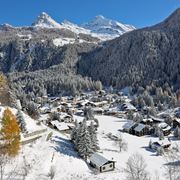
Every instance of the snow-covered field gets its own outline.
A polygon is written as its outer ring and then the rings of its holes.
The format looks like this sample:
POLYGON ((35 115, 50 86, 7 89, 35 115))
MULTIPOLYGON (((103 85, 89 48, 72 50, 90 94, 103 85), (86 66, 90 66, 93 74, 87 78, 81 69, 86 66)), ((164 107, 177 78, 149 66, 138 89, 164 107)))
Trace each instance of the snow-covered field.
MULTIPOLYGON (((150 173, 153 179, 155 179, 155 174, 160 174, 161 180, 165 180, 163 177, 163 167, 164 161, 162 156, 156 156, 156 153, 149 151, 147 147, 149 143, 149 141, 153 137, 138 137, 130 135, 126 133, 122 133, 123 137, 128 143, 128 152, 119 152, 118 148, 113 141, 107 138, 106 134, 111 133, 115 135, 119 133, 119 131, 126 122, 126 120, 108 116, 95 116, 99 121, 98 137, 102 155, 111 160, 113 158, 116 162, 116 169, 110 172, 94 174, 92 170, 78 155, 74 150, 72 145, 67 135, 62 134, 56 131, 50 129, 39 139, 31 145, 24 145, 22 148, 20 153, 15 162, 18 163, 19 167, 21 173, 24 162, 28 165, 28 174, 26 178, 28 180, 43 180, 50 179, 50 175, 54 173, 54 180, 69 180, 84 179, 93 180, 91 179, 99 180, 103 179, 110 180, 123 180, 125 176, 123 169, 128 159, 132 154, 137 153, 141 154, 144 158, 147 164, 147 169, 150 173), (53 132, 53 136, 51 141, 46 141, 47 136, 49 132, 53 132), (25 156, 27 160, 23 161, 23 156, 25 156)), ((75 116, 76 119, 81 120, 84 118, 75 116)))

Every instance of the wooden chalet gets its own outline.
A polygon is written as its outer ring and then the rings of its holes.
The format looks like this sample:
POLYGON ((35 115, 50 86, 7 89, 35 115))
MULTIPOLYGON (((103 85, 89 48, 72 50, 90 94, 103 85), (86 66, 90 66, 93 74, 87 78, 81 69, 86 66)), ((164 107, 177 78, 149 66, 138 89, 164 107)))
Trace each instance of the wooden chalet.
POLYGON ((151 148, 154 150, 156 150, 161 147, 162 147, 166 152, 171 145, 171 142, 167 139, 163 139, 165 140, 161 140, 153 142, 152 141, 151 148))
POLYGON ((149 126, 139 123, 134 129, 134 133, 136 136, 140 136, 149 135, 150 133, 150 126, 149 126))
POLYGON ((135 122, 133 121, 129 121, 131 122, 127 122, 123 127, 123 131, 131 134, 134 134, 134 128, 139 125, 135 122))
POLYGON ((90 165, 95 168, 99 170, 99 172, 104 172, 111 171, 115 169, 115 161, 109 160, 97 153, 95 153, 91 156, 90 157, 90 165))

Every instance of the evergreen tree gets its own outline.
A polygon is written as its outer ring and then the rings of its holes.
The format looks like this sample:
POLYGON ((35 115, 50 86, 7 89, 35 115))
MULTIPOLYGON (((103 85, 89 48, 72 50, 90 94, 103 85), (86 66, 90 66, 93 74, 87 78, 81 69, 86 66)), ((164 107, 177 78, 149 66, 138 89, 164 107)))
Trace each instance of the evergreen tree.
POLYGON ((159 140, 164 140, 164 134, 162 130, 160 130, 159 136, 159 140))
POLYGON ((174 131, 174 136, 178 138, 179 140, 180 138, 180 127, 179 129, 178 125, 174 131))
POLYGON ((77 148, 79 153, 82 158, 83 156, 83 159, 87 160, 87 157, 91 154, 93 153, 93 149, 91 145, 91 140, 90 135, 88 129, 86 125, 86 121, 84 120, 81 125, 79 130, 78 137, 76 138, 80 139, 78 141, 77 148))
POLYGON ((26 123, 23 116, 22 112, 21 112, 19 108, 16 116, 17 120, 17 121, 21 130, 22 133, 26 133, 27 131, 26 127, 26 123))
POLYGON ((4 110, 2 121, 2 127, 1 132, 2 138, 4 141, 4 153, 10 155, 8 156, 13 156, 17 155, 20 148, 20 129, 17 122, 16 118, 12 112, 8 108, 4 110))
POLYGON ((96 152, 100 149, 99 146, 97 136, 97 132, 95 127, 92 121, 89 128, 89 132, 91 140, 91 146, 94 152, 96 152))
POLYGON ((39 117, 39 114, 37 106, 33 101, 30 101, 27 106, 27 111, 29 115, 33 118, 35 118, 39 117))
POLYGON ((94 120, 94 113, 92 108, 90 107, 85 107, 84 110, 84 115, 87 121, 88 120, 94 120))
POLYGON ((152 140, 150 138, 149 144, 149 148, 152 148, 152 140))
MULTIPOLYGON (((75 120, 75 126, 72 131, 71 134, 71 140, 75 143, 78 135, 79 126, 79 122, 78 124, 77 120, 75 120)), ((77 144, 75 144, 75 145, 76 145, 77 144)))

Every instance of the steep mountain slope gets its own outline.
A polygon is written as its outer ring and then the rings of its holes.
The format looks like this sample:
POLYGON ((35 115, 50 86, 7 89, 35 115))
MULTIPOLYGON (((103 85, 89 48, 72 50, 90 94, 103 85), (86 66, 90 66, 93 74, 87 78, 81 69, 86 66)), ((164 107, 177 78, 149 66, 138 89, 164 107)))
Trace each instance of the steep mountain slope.
POLYGON ((90 53, 86 54, 78 64, 78 68, 80 73, 91 76, 94 79, 100 79, 104 84, 109 85, 111 84, 118 87, 122 87, 133 84, 136 85, 148 85, 154 82, 161 84, 168 82, 169 84, 179 86, 180 80, 180 17, 180 9, 177 9, 172 15, 163 22, 159 24, 152 27, 146 28, 140 30, 136 30, 125 34, 114 40, 107 42, 104 46, 97 49, 90 53))
POLYGON ((36 21, 32 24, 33 27, 46 28, 61 28, 60 24, 53 20, 47 13, 43 12, 38 16, 38 17, 36 21))
MULTIPOLYGON (((98 44, 102 42, 102 38, 106 40, 107 33, 105 36, 97 33, 93 33, 89 30, 83 28, 70 22, 66 21, 60 24, 54 20, 47 14, 43 12, 30 27, 14 27, 10 25, 6 24, 0 26, 0 71, 7 73, 17 71, 33 71, 42 69, 46 69, 54 65, 57 65, 63 63, 68 64, 74 64, 79 58, 81 53, 87 53, 88 51, 92 51, 92 48, 96 48, 98 44), (69 51, 71 48, 72 52, 69 51)), ((114 38, 114 35, 109 34, 107 38, 114 38)), ((107 23, 110 21, 109 19, 107 23)), ((99 26, 99 24, 96 25, 99 26)))

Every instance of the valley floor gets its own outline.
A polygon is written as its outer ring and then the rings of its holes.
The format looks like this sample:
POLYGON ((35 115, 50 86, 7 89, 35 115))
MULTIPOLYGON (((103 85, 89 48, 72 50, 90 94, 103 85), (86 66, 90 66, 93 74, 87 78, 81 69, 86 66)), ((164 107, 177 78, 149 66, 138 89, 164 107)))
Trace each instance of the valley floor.
MULTIPOLYGON (((118 146, 111 140, 105 136, 110 133, 117 135, 122 128, 122 126, 128 121, 123 119, 107 116, 95 116, 99 121, 98 137, 102 155, 111 160, 113 158, 116 162, 116 168, 114 171, 103 173, 98 173, 90 167, 81 159, 73 148, 73 146, 69 140, 69 137, 56 131, 49 129, 42 137, 33 144, 29 145, 24 145, 21 150, 21 152, 16 161, 20 170, 19 174, 23 173, 23 167, 26 167, 27 171, 27 175, 26 180, 46 180, 51 179, 51 175, 54 176, 54 180, 80 180, 78 179, 85 180, 102 180, 123 180, 125 177, 123 170, 128 159, 132 154, 137 153, 141 154, 144 158, 147 164, 147 169, 150 173, 153 180, 154 180, 156 175, 160 175, 160 180, 164 180, 163 175, 164 170, 163 165, 165 162, 162 156, 157 156, 155 152, 150 151, 148 148, 149 141, 154 138, 148 136, 140 137, 134 136, 126 133, 122 133, 123 137, 128 143, 128 148, 127 152, 119 152, 118 146), (52 131, 53 131, 53 136, 51 141, 46 141, 47 134, 52 131), (21 163, 21 167, 19 166, 21 163)), ((76 119, 80 121, 84 118, 82 117, 75 116, 75 120, 76 119)), ((176 141, 171 143, 177 143, 176 141)))

